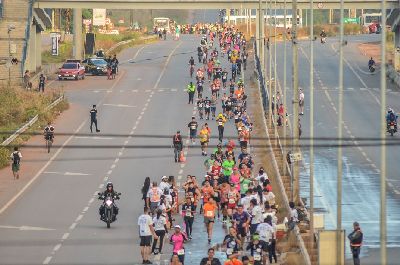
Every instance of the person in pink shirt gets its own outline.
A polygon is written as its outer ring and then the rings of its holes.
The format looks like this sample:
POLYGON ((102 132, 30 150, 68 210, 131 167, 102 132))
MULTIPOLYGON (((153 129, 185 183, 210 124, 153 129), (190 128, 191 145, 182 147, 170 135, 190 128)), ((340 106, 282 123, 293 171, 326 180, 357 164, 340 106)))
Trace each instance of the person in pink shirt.
POLYGON ((179 225, 175 225, 174 228, 175 231, 170 238, 170 243, 173 244, 173 253, 174 255, 178 255, 179 259, 179 260, 183 265, 184 263, 185 251, 184 246, 184 242, 188 241, 187 240, 187 236, 183 233, 181 232, 181 228, 179 225))
POLYGON ((230 177, 230 183, 234 184, 235 185, 238 192, 240 192, 240 173, 237 167, 234 167, 233 170, 233 172, 230 177))

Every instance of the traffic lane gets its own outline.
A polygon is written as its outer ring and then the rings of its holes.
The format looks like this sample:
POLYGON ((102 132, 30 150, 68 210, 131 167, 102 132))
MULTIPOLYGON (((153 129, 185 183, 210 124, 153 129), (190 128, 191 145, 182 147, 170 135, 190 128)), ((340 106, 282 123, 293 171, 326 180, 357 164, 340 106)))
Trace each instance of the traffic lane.
MULTIPOLYGON (((91 218, 83 218, 81 225, 77 226, 78 232, 71 234, 70 240, 78 242, 85 239, 89 239, 88 244, 84 244, 78 249, 68 245, 60 250, 55 258, 54 263, 61 264, 65 262, 78 264, 85 261, 92 262, 99 262, 102 264, 131 262, 140 255, 137 251, 134 256, 131 256, 133 243, 135 239, 130 235, 136 230, 136 217, 131 216, 138 216, 143 211, 139 205, 135 204, 132 210, 132 201, 128 198, 138 198, 139 191, 132 192, 132 187, 136 187, 140 188, 144 179, 139 181, 137 177, 147 174, 149 169, 142 160, 135 160, 132 156, 136 155, 140 150, 128 148, 139 139, 135 137, 137 130, 139 135, 151 135, 160 128, 155 120, 157 115, 161 118, 160 122, 163 123, 165 118, 159 113, 165 113, 164 104, 158 104, 164 102, 165 96, 161 91, 160 93, 161 97, 159 101, 155 102, 150 101, 143 114, 133 136, 125 150, 118 165, 114 170, 110 177, 113 181, 117 190, 123 193, 123 198, 119 204, 121 211, 118 221, 114 224, 120 229, 112 234, 93 234, 92 230, 99 229, 99 226, 105 226, 98 219, 97 206, 90 207, 89 212, 91 218), (117 241, 121 237, 125 238, 121 244, 119 244, 118 251, 125 252, 121 255, 119 260, 115 260, 115 247, 107 244, 117 241), (95 247, 97 253, 96 257, 88 256, 87 253, 91 253, 93 248, 91 242, 95 242, 97 237, 104 245, 95 247), (131 214, 128 210, 135 211, 135 215, 131 214), (158 109, 153 110, 154 104, 158 109), (145 169, 141 169, 140 166, 145 166, 145 169), (70 257, 75 256, 76 260, 70 257), (139 174, 143 171, 143 175, 139 174), (93 241, 89 240, 93 237, 93 241), (70 251, 73 251, 73 256, 70 251)), ((155 139, 149 138, 145 138, 141 143, 146 144, 146 142, 154 144, 155 139)), ((159 170, 161 175, 165 168, 157 159, 157 165, 160 164, 159 170)), ((154 93, 141 92, 146 94, 149 99, 153 98, 154 93)), ((170 137, 164 138, 170 143, 170 137)), ((168 159, 167 166, 173 160, 168 159)), ((168 128, 164 123, 162 128, 168 128)), ((147 156, 146 162, 151 159, 147 156)), ((155 82, 155 78, 151 78, 155 82)), ((154 155, 154 151, 150 154, 154 155)))
MULTIPOLYGON (((77 184, 79 185, 78 182, 77 184)), ((42 194, 43 194, 43 193, 42 192, 42 194)), ((53 206, 53 208, 54 208, 54 207, 53 206)))
MULTIPOLYGON (((369 211, 357 213, 360 222, 367 222, 371 218, 371 214, 365 214, 372 212, 376 213, 375 220, 380 219, 376 210, 378 199, 369 195, 370 191, 374 189, 378 183, 376 176, 376 172, 371 166, 367 167, 363 166, 362 168, 358 167, 360 162, 365 164, 366 161, 359 157, 360 152, 362 155, 364 151, 358 150, 352 148, 344 150, 344 180, 344 194, 351 194, 351 196, 344 196, 343 200, 345 205, 343 214, 344 220, 349 220, 349 218, 354 218, 354 209, 359 209, 368 207, 369 211), (357 181, 357 186, 353 186, 355 181, 357 181), (353 197, 360 195, 358 199, 353 197), (364 196, 369 198, 359 198, 364 196)), ((352 113, 356 112, 351 118, 354 125, 355 121, 360 121, 356 117, 364 117, 363 113, 368 113, 368 108, 364 109, 362 107, 363 103, 371 109, 371 105, 376 104, 371 97, 363 97, 364 101, 358 103, 360 97, 353 93, 347 93, 344 99, 345 108, 350 105, 358 107, 344 113, 352 113), (359 114, 356 111, 361 110, 359 114)), ((375 244, 379 241, 373 236, 378 234, 375 230, 376 226, 367 226, 369 231, 365 241, 375 244)), ((330 182, 325 185, 334 184, 329 188, 328 186, 325 190, 334 190, 335 186, 335 182, 330 182)), ((336 202, 334 193, 332 198, 330 195, 327 199, 332 201, 328 204, 333 204, 336 202)), ((324 71, 322 65, 318 65, 318 69, 324 73, 329 71, 324 71)), ((344 129, 346 136, 352 136, 346 128, 344 129)), ((396 242, 399 237, 393 237, 390 241, 396 242)), ((329 66, 328 60, 324 60, 324 65, 329 66)), ((357 80, 347 81, 350 84, 354 84, 357 80)), ((330 70, 330 73, 334 72, 334 63, 330 70)), ((345 80, 349 80, 351 76, 345 76, 345 80)), ((331 83, 326 85, 328 88, 334 85, 331 83)), ((367 134, 363 137, 371 137, 371 134, 367 134)), ((330 83, 328 76, 323 80, 328 80, 330 83)), ((351 229, 351 221, 348 225, 351 229)), ((346 72, 347 74, 350 70, 348 68, 346 72)), ((364 226, 364 231, 366 231, 366 226, 364 226)), ((373 120, 368 121, 372 124, 373 120)), ((395 217, 398 214, 393 213, 395 217)), ((357 126, 365 126, 365 124, 357 126)), ((377 153, 375 148, 375 153, 377 153)))

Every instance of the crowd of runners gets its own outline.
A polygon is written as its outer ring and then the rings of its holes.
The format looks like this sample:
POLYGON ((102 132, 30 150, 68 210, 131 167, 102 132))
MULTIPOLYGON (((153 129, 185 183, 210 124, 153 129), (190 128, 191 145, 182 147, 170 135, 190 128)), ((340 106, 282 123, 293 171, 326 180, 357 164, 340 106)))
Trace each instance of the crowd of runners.
MULTIPOLYGON (((143 199, 145 203, 144 214, 139 217, 140 242, 143 264, 151 264, 150 257, 166 253, 165 240, 172 244, 170 264, 179 265, 185 263, 185 245, 190 245, 194 233, 203 233, 199 227, 194 228, 195 219, 202 218, 209 246, 208 253, 206 249, 200 265, 214 265, 223 264, 227 265, 248 264, 258 265, 277 262, 276 245, 278 221, 276 214, 278 208, 269 178, 263 167, 255 168, 250 142, 253 123, 246 110, 248 96, 242 74, 247 60, 246 41, 243 34, 234 28, 215 24, 204 31, 197 49, 198 60, 190 57, 189 64, 191 80, 187 88, 189 96, 188 104, 193 104, 196 114, 187 125, 190 141, 186 142, 179 130, 172 136, 175 163, 192 163, 184 157, 185 150, 192 148, 191 152, 196 152, 196 146, 200 144, 204 163, 198 166, 197 174, 201 172, 200 177, 190 173, 181 184, 174 176, 163 176, 161 180, 147 178, 142 189, 143 199), (225 238, 216 238, 212 232, 218 229, 226 232, 225 238), (213 122, 218 129, 218 134, 212 134, 210 126, 213 122), (223 260, 213 255, 218 251, 225 251, 223 260), (225 126, 230 130, 230 138, 224 135, 225 126)), ((297 216, 294 211, 290 222, 297 222, 297 216)))

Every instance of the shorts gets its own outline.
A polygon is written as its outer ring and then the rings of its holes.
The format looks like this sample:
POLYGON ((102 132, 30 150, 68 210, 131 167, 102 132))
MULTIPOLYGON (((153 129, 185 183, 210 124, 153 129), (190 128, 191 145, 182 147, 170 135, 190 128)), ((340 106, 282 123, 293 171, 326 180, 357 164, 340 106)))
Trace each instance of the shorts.
POLYGON ((223 204, 221 201, 220 205, 222 210, 223 209, 227 207, 227 202, 223 202, 223 204))
POLYGON ((225 106, 226 111, 231 111, 232 107, 230 106, 225 106))
POLYGON ((238 225, 236 228, 237 232, 237 234, 241 236, 242 238, 246 237, 247 233, 246 234, 246 230, 243 226, 242 228, 242 225, 238 225))
POLYGON ((192 139, 196 137, 197 131, 198 130, 194 130, 190 129, 190 138, 192 139))
POLYGON ((228 203, 227 208, 229 209, 233 209, 231 210, 236 209, 237 206, 236 203, 232 204, 228 203))
POLYGON ((151 245, 152 240, 152 236, 151 235, 149 236, 140 236, 140 246, 150 247, 151 245))
POLYGON ((262 240, 260 240, 262 246, 262 250, 266 252, 268 252, 269 247, 269 243, 262 240))
POLYGON ((299 106, 302 106, 300 107, 304 106, 304 100, 300 100, 299 102, 299 106))
POLYGON ((259 224, 251 224, 250 227, 250 234, 253 235, 257 230, 257 228, 259 224))
POLYGON ((208 142, 206 141, 202 142, 201 141, 201 145, 202 147, 207 146, 208 142))
POLYGON ((156 210, 157 210, 158 206, 159 206, 159 202, 150 202, 150 211, 153 212, 156 210))
POLYGON ((211 224, 209 223, 214 223, 214 217, 208 217, 204 216, 204 223, 207 225, 211 224))
POLYGON ((13 162, 12 167, 12 171, 14 172, 18 172, 20 169, 20 164, 14 164, 13 162))

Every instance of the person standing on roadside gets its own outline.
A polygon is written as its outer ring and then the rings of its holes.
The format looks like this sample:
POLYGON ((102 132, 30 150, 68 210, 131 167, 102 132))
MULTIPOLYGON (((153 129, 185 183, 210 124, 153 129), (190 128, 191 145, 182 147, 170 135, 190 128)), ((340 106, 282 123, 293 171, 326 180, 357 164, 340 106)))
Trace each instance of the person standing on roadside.
POLYGON ((46 79, 43 74, 40 74, 39 81, 39 85, 38 90, 39 88, 39 92, 43 92, 44 94, 45 79, 46 81, 46 79))
POLYGON ((148 207, 144 207, 144 213, 138 217, 138 223, 139 229, 140 243, 141 255, 143 260, 142 264, 152 264, 149 260, 151 241, 152 241, 152 237, 153 235, 154 239, 158 239, 158 237, 155 232, 153 225, 153 222, 149 214, 149 209, 148 207))
POLYGON ((208 257, 203 258, 200 263, 200 265, 221 265, 221 263, 219 259, 214 257, 215 254, 215 250, 213 248, 209 248, 208 251, 208 257))
POLYGON ((298 114, 303 115, 304 115, 304 97, 305 99, 304 93, 302 89, 300 89, 299 96, 299 101, 300 113, 298 114))
POLYGON ((363 234, 361 230, 360 226, 358 222, 354 222, 353 225, 353 232, 348 235, 348 239, 350 240, 350 246, 353 258, 354 265, 360 265, 360 257, 359 257, 363 240, 363 234))
POLYGON ((193 104, 194 96, 196 88, 194 84, 192 83, 194 82, 190 82, 187 87, 188 96, 189 96, 188 104, 193 104))
POLYGON ((19 179, 20 161, 22 157, 22 154, 19 152, 18 147, 14 147, 14 153, 13 151, 10 157, 12 161, 12 170, 14 178, 14 180, 17 179, 19 179))
POLYGON ((90 129, 91 133, 93 132, 92 129, 92 125, 94 124, 96 128, 96 132, 100 132, 99 128, 98 130, 97 121, 97 110, 96 105, 93 105, 93 107, 90 111, 91 118, 90 129))
POLYGON ((174 154, 175 162, 180 162, 181 154, 183 147, 182 137, 179 130, 178 130, 176 134, 175 134, 173 138, 174 154))

